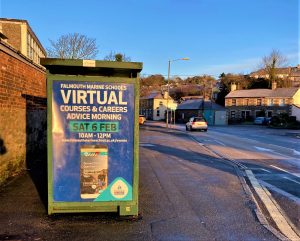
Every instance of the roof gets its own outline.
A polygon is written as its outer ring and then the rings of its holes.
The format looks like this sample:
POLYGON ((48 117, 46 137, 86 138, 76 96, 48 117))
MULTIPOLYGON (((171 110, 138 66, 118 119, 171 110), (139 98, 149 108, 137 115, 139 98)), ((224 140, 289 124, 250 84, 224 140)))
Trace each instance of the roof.
POLYGON ((163 99, 163 95, 159 92, 152 92, 147 96, 143 98, 145 99, 163 99))
POLYGON ((270 96, 271 97, 293 97, 299 89, 300 88, 278 88, 274 90, 273 90, 270 96))
MULTIPOLYGON (((290 74, 292 67, 288 67, 284 68, 276 68, 275 70, 276 74, 288 74, 286 75, 290 74)), ((253 75, 266 75, 269 73, 264 69, 260 69, 260 70, 250 73, 251 77, 253 75)))
POLYGON ((293 97, 299 89, 300 88, 278 88, 274 90, 268 89, 256 89, 242 90, 238 90, 232 91, 224 98, 254 98, 273 97, 293 97))
POLYGON ((107 76, 134 78, 137 78, 138 74, 142 69, 143 64, 138 62, 122 62, 108 61, 94 60, 72 59, 45 58, 41 58, 40 64, 47 68, 50 74, 76 75, 107 76))
POLYGON ((255 97, 264 97, 269 96, 272 91, 271 89, 251 89, 247 90, 238 90, 232 91, 224 98, 239 98, 239 97, 243 98, 243 97, 245 98, 250 97, 248 98, 255 97))
MULTIPOLYGON (((155 91, 151 92, 148 96, 142 97, 140 98, 143 99, 167 99, 161 94, 162 93, 158 91, 155 91)), ((173 100, 174 99, 170 96, 169 95, 169 100, 173 100)))
POLYGON ((190 99, 192 100, 187 100, 182 102, 182 103, 177 106, 177 110, 198 110, 203 108, 205 109, 222 110, 226 110, 226 108, 211 101, 210 100, 204 101, 204 106, 203 103, 203 99, 190 99))
POLYGON ((187 110, 198 109, 202 108, 203 99, 192 99, 184 101, 177 106, 177 110, 187 110))
POLYGON ((180 98, 183 100, 196 99, 201 99, 204 97, 202 96, 184 96, 180 98))

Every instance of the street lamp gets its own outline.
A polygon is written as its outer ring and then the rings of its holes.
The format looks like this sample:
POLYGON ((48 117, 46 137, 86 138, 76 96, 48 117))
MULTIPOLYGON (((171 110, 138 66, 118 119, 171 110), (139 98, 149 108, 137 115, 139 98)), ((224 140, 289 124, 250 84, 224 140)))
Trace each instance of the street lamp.
POLYGON ((169 115, 168 111, 169 112, 168 110, 169 106, 169 88, 170 74, 170 70, 171 62, 182 60, 189 60, 189 58, 178 58, 180 59, 170 60, 168 62, 168 73, 167 88, 167 94, 168 92, 167 99, 167 105, 166 120, 166 128, 169 128, 168 123, 169 115))

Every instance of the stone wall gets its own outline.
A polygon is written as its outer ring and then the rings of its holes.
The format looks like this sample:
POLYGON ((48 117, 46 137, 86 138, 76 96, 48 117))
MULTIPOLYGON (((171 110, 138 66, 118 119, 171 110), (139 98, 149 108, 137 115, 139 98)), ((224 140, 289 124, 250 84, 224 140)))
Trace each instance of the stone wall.
POLYGON ((46 153, 46 99, 46 77, 44 68, 34 64, 24 56, 6 44, 0 41, 0 184, 4 182, 9 177, 13 176, 22 170, 31 168, 33 160, 43 153, 46 153))

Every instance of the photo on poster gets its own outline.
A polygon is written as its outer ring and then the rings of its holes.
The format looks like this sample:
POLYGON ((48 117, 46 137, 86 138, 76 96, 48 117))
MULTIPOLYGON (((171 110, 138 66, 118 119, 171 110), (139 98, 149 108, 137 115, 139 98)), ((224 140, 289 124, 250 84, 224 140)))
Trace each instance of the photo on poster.
POLYGON ((80 191, 82 199, 92 199, 96 198, 107 188, 108 184, 108 150, 107 146, 101 145, 83 145, 80 150, 81 161, 80 166, 80 191))

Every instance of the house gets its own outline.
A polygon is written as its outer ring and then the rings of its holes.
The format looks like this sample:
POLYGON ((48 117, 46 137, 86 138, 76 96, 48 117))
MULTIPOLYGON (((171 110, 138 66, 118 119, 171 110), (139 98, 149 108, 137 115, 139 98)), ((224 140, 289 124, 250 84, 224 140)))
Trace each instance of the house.
MULTIPOLYGON (((291 87, 300 87, 300 65, 299 65, 295 67, 277 68, 275 70, 275 74, 277 78, 281 79, 285 79, 291 83, 291 87)), ((250 75, 250 77, 258 79, 259 78, 269 79, 269 75, 265 69, 260 69, 260 70, 253 72, 250 75)))
POLYGON ((225 106, 228 111, 228 118, 230 122, 237 122, 245 120, 253 121, 252 120, 257 117, 262 116, 270 117, 278 115, 281 113, 286 113, 292 116, 292 105, 300 105, 300 88, 292 87, 294 88, 276 88, 276 83, 272 83, 272 89, 259 89, 237 90, 235 85, 232 85, 231 91, 225 98, 225 106))
POLYGON ((27 22, 15 20, 16 24, 11 26, 9 21, 3 21, 1 18, 0 22, 3 32, 0 31, 0 113, 0 185, 8 178, 15 175, 22 170, 30 169, 36 158, 41 156, 47 152, 46 143, 47 136, 46 134, 47 118, 46 79, 46 73, 45 68, 26 56, 27 50, 22 48, 21 39, 22 32, 35 36, 27 24, 27 22))
POLYGON ((188 99, 184 101, 177 106, 176 113, 176 118, 177 122, 186 123, 189 119, 190 118, 194 116, 204 116, 207 121, 209 125, 227 125, 227 117, 226 108, 223 107, 210 100, 203 100, 203 98, 199 99, 200 98, 196 98, 194 99, 188 99))
POLYGON ((300 122, 300 105, 292 105, 292 111, 291 109, 292 114, 291 115, 296 117, 296 120, 300 122))
POLYGON ((38 64, 40 63, 40 58, 46 57, 46 52, 39 40, 31 28, 29 24, 26 20, 12 19, 4 18, 0 18, 0 32, 5 42, 35 63, 38 64))
POLYGON ((163 95, 161 92, 155 91, 156 92, 151 92, 148 96, 140 98, 140 114, 145 115, 146 119, 155 120, 164 120, 166 119, 166 115, 167 107, 168 106, 169 111, 171 110, 175 110, 177 106, 177 102, 168 95, 168 92, 164 92, 163 95))

